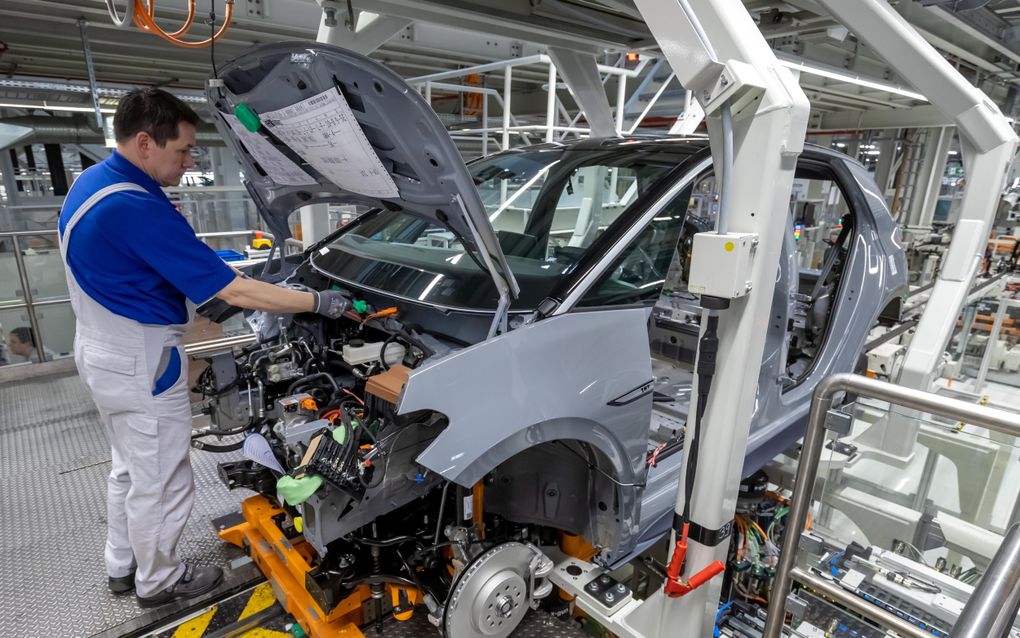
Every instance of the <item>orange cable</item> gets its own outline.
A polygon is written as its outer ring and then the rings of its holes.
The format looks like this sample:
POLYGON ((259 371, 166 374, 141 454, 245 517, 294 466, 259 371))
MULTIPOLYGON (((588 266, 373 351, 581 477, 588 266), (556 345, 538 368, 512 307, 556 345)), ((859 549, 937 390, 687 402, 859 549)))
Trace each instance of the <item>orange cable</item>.
MULTIPOLYGON (((188 15, 182 27, 176 31, 168 34, 170 37, 177 38, 181 36, 186 35, 194 21, 196 5, 194 0, 189 0, 188 15)), ((154 16, 155 12, 155 0, 145 0, 147 5, 148 15, 154 24, 155 22, 154 16)))
POLYGON ((134 22, 142 29, 151 32, 174 45, 185 48, 201 48, 207 46, 212 42, 219 39, 226 31, 231 22, 233 13, 233 0, 225 0, 225 12, 223 22, 218 31, 210 38, 195 42, 181 40, 178 36, 184 34, 190 27, 193 20, 194 0, 189 0, 189 19, 183 27, 172 34, 165 31, 156 24, 154 19, 155 5, 155 0, 139 0, 135 0, 134 22))

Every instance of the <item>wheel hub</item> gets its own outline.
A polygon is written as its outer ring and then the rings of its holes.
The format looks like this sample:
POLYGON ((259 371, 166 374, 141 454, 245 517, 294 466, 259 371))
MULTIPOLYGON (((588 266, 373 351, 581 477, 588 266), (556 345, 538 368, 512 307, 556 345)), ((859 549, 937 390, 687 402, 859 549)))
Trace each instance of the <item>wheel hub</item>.
POLYGON ((532 578, 531 565, 537 551, 524 544, 515 542, 508 542, 493 547, 476 558, 462 573, 455 584, 447 604, 444 620, 445 635, 451 638, 465 638, 471 636, 491 638, 506 638, 519 624, 529 609, 531 598, 528 588, 532 578))

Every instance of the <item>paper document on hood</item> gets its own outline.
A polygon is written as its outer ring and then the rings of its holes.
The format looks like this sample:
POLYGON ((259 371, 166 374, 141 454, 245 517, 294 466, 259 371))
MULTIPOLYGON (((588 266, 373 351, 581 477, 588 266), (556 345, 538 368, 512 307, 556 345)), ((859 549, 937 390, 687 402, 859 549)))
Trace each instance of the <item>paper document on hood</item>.
POLYGON ((262 122, 279 140, 288 146, 319 172, 342 189, 371 197, 390 198, 399 196, 398 190, 391 176, 382 163, 364 134, 345 98, 334 87, 315 96, 275 111, 261 113, 262 122))
POLYGON ((240 141, 266 174, 277 184, 293 186, 317 184, 317 181, 286 156, 267 139, 259 133, 249 131, 234 115, 227 113, 222 113, 223 117, 240 141))

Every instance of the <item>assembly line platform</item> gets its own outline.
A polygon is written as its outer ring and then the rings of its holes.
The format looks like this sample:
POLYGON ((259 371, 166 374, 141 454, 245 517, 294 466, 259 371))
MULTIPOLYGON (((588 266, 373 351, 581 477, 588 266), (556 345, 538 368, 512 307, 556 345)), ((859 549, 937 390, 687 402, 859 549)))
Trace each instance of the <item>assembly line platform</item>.
MULTIPOLYGON (((220 540, 211 525, 213 519, 239 511, 241 500, 252 493, 245 490, 227 491, 217 477, 217 464, 232 457, 192 450, 196 489, 194 508, 178 552, 186 562, 224 566, 226 574, 223 585, 199 599, 145 610, 138 606, 133 595, 115 596, 108 591, 103 555, 106 532, 106 488, 111 459, 108 439, 89 394, 77 375, 71 372, 0 383, 0 636, 39 636, 67 638, 100 638, 158 636, 244 636, 247 632, 237 632, 237 617, 251 617, 252 636, 290 636, 282 630, 289 620, 272 600, 266 600, 268 586, 254 564, 241 550, 220 540), (222 617, 236 611, 229 628, 217 628, 222 617)), ((572 638, 586 635, 574 624, 557 621, 545 613, 532 612, 514 633, 514 638, 572 638)), ((416 613, 410 622, 385 621, 380 629, 366 628, 365 635, 387 638, 436 638, 440 633, 426 621, 425 613, 416 613)))
MULTIPOLYGON (((109 594, 103 556, 106 533, 106 489, 111 457, 108 439, 89 394, 76 374, 67 372, 0 384, 0 602, 0 636, 105 637, 142 635, 152 627, 186 611, 183 603, 143 611, 131 595, 119 597, 109 594)), ((183 559, 194 563, 225 566, 226 578, 221 587, 202 600, 219 598, 232 590, 246 588, 262 577, 240 550, 221 541, 210 525, 211 519, 238 511, 240 500, 251 493, 226 491, 217 477, 216 468, 224 456, 192 451, 196 488, 194 507, 179 550, 183 559)))

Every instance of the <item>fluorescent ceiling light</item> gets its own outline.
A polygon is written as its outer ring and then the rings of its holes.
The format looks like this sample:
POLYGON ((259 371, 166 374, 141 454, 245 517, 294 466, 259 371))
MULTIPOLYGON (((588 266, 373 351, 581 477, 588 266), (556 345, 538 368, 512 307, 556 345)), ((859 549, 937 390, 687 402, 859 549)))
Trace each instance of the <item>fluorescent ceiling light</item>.
MULTIPOLYGON (((53 104, 44 101, 32 103, 0 103, 0 107, 26 109, 45 110, 63 112, 74 112, 95 113, 94 107, 65 105, 59 103, 53 104)), ((114 114, 116 109, 110 108, 101 108, 100 113, 114 114)))
POLYGON ((927 98, 921 94, 890 84, 869 79, 843 71, 810 65, 806 62, 795 58, 778 57, 779 63, 788 68, 816 76, 823 77, 871 89, 901 96, 920 101, 928 102, 927 98))

